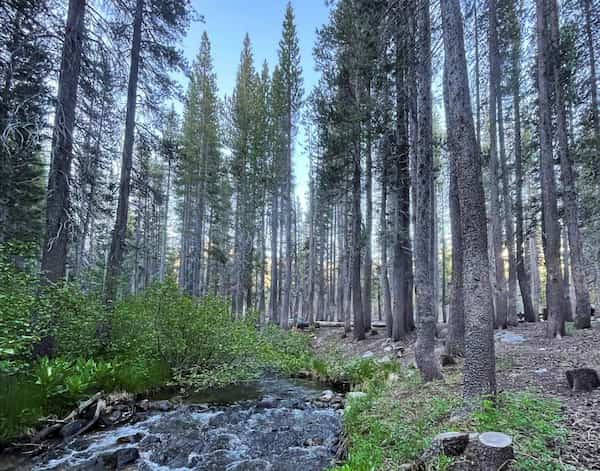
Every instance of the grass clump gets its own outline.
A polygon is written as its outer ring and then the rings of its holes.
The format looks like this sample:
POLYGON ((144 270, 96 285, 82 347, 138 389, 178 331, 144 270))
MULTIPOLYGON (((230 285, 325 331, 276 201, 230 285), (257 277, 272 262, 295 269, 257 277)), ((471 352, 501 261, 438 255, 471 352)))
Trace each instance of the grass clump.
MULTIPOLYGON (((421 455, 437 434, 446 431, 499 431, 513 436, 516 455, 515 469, 552 471, 561 469, 557 455, 559 444, 566 439, 566 432, 561 428, 558 402, 527 393, 500 393, 495 402, 486 400, 462 423, 450 422, 451 412, 462 407, 461 376, 456 372, 446 373, 445 382, 422 383, 417 370, 407 369, 399 373, 387 375, 387 379, 377 376, 360 387, 367 395, 349 401, 345 411, 345 432, 348 448, 348 458, 346 463, 337 467, 335 471, 369 471, 383 469, 392 471, 400 468, 402 464, 413 461, 421 455)), ((431 463, 431 469, 444 470, 450 467, 452 459, 441 456, 436 463, 431 463)))
POLYGON ((538 396, 528 392, 512 393, 503 392, 497 396, 495 403, 489 400, 482 401, 481 405, 472 415, 470 423, 476 431, 499 431, 512 436, 517 460, 513 468, 520 470, 558 471, 563 469, 557 455, 560 445, 566 441, 567 431, 561 425, 560 405, 559 401, 538 396))

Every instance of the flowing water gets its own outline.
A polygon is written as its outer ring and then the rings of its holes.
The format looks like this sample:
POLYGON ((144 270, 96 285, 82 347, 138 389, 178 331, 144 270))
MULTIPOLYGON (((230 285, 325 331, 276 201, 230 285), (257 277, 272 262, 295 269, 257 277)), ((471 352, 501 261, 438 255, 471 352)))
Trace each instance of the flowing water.
POLYGON ((282 471, 319 471, 328 468, 333 462, 342 426, 340 411, 313 405, 312 401, 321 394, 323 388, 314 383, 305 381, 266 378, 260 381, 221 390, 205 391, 192 396, 174 410, 165 412, 149 412, 138 416, 135 422, 118 427, 81 436, 52 451, 26 468, 37 470, 103 470, 116 469, 169 471, 174 470, 255 471, 261 470, 282 471))

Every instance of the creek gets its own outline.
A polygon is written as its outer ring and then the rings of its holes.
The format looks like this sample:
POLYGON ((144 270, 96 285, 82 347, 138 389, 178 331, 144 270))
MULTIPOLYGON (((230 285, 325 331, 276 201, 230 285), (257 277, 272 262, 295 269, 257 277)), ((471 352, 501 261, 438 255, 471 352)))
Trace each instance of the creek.
POLYGON ((342 411, 315 401, 323 392, 323 386, 307 380, 263 378, 261 380, 219 390, 202 391, 185 398, 174 410, 137 413, 133 422, 117 427, 94 432, 74 438, 40 457, 26 468, 41 471, 84 470, 99 471, 119 469, 151 471, 199 470, 230 471, 322 471, 334 463, 342 428, 342 411))

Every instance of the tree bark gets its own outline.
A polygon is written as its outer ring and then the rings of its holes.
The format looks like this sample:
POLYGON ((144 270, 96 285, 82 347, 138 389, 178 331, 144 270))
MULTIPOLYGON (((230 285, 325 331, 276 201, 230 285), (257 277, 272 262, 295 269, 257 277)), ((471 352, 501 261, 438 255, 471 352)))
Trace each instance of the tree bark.
POLYGON ((435 343, 436 319, 432 265, 434 229, 433 200, 433 169, 431 71, 431 39, 429 9, 429 0, 419 0, 417 8, 417 47, 419 52, 417 62, 417 84, 418 118, 416 161, 416 194, 415 281, 417 314, 416 318, 417 338, 415 349, 415 359, 424 381, 431 381, 442 377, 434 352, 435 343))
POLYGON ((521 58, 520 43, 520 34, 518 38, 513 44, 513 58, 512 62, 513 72, 512 82, 513 94, 514 138, 516 189, 516 199, 515 203, 516 221, 516 268, 520 291, 523 304, 524 315, 526 322, 536 322, 537 316, 533 306, 530 288, 530 282, 528 273, 526 269, 524 257, 524 242, 523 185, 524 187, 521 130, 520 101, 520 62, 521 58))
POLYGON ((124 256, 126 231, 129 207, 129 198, 131 182, 132 163, 135 127, 136 122, 137 88, 139 72, 141 41, 144 0, 136 0, 136 7, 134 16, 132 41, 126 111, 125 133, 122 156, 118 203, 116 219, 112 234, 110 250, 108 258, 104 298, 106 302, 111 303, 115 300, 121 268, 124 256))
POLYGON ((70 177, 72 158, 73 134, 84 30, 85 26, 84 19, 86 7, 86 0, 69 0, 58 87, 55 121, 53 131, 46 204, 46 231, 43 247, 41 268, 43 281, 56 282, 65 278, 70 225, 70 177))
POLYGON ((461 234, 462 238, 465 327, 464 396, 467 401, 482 395, 495 394, 496 390, 492 295, 488 277, 489 263, 487 250, 485 197, 483 191, 482 174, 473 122, 469 92, 467 67, 464 48, 463 23, 459 0, 447 0, 441 3, 445 60, 445 89, 447 96, 446 118, 451 156, 456 165, 458 197, 461 219, 461 234))
POLYGON ((558 145, 560 160, 560 175, 562 186, 562 197, 564 205, 570 255, 572 279, 575 290, 576 303, 575 322, 576 329, 591 328, 590 305, 589 292, 585 278, 585 267, 582 238, 578 223, 578 209, 576 183, 573 161, 569 151, 565 102, 560 74, 560 38, 558 12, 558 6, 556 0, 548 0, 551 8, 549 19, 550 23, 551 51, 553 51, 551 60, 555 105, 557 120, 557 127, 558 145))
POLYGON ((488 17, 489 21, 488 30, 489 80, 488 114, 489 118, 489 148, 490 222, 493 248, 495 275, 495 285, 494 289, 495 301, 495 328, 506 328, 508 324, 507 317, 507 290, 505 277, 504 262, 502 254, 502 229, 500 221, 500 198, 499 189, 500 181, 497 144, 498 135, 497 128, 497 105, 499 93, 499 87, 500 73, 497 30, 497 0, 488 0, 488 17))
POLYGON ((272 192, 272 199, 270 220, 271 226, 271 235, 270 239, 271 247, 271 265, 270 267, 271 275, 269 306, 269 319, 271 323, 279 324, 278 291, 278 223, 279 219, 278 196, 278 186, 274 182, 272 192))
POLYGON ((515 264, 514 247, 514 227, 510 186, 510 177, 507 162, 505 143, 504 120, 502 94, 498 93, 498 123, 500 156, 500 160, 502 176, 503 200, 505 232, 505 237, 509 269, 507 300, 507 325, 514 326, 518 325, 516 300, 517 288, 517 277, 515 264))
POLYGON ((563 301, 563 286, 560 263, 560 229, 558 217, 556 184, 555 180, 552 138, 552 121, 550 96, 551 70, 548 61, 549 49, 551 45, 547 23, 548 17, 551 13, 548 7, 548 0, 536 0, 537 69, 538 100, 540 153, 540 166, 543 214, 542 233, 546 267, 546 286, 548 317, 547 335, 551 338, 562 337, 565 333, 565 326, 563 313, 561 308, 563 301))

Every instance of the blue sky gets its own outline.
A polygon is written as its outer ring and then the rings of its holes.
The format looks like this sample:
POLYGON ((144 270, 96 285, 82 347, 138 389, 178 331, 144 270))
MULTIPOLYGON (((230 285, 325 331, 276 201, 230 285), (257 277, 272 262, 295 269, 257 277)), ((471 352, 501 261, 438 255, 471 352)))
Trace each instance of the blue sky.
MULTIPOLYGON (((248 32, 252 45, 256 65, 259 69, 266 58, 271 70, 277 62, 277 49, 281 33, 283 18, 287 0, 193 0, 193 4, 197 12, 204 16, 204 22, 192 24, 183 44, 185 56, 191 63, 196 56, 200 43, 202 32, 207 31, 212 45, 213 59, 221 96, 230 95, 233 89, 244 36, 248 32)), ((316 29, 328 21, 328 10, 324 0, 291 0, 295 13, 300 46, 303 71, 305 94, 309 92, 318 80, 318 75, 315 71, 312 50, 314 45, 316 29)), ((299 130, 294 152, 293 161, 297 194, 303 198, 308 188, 308 158, 305 151, 305 134, 299 130)))

